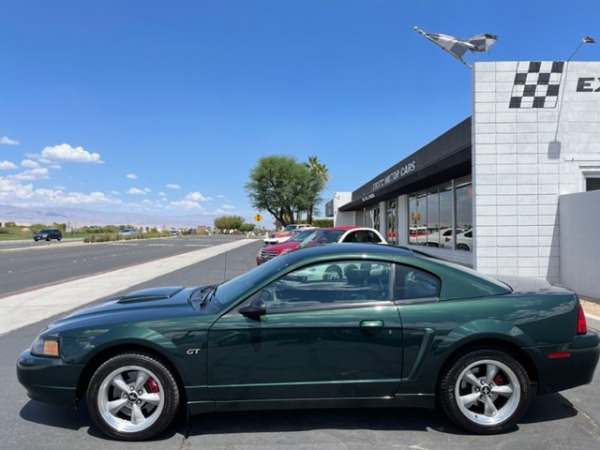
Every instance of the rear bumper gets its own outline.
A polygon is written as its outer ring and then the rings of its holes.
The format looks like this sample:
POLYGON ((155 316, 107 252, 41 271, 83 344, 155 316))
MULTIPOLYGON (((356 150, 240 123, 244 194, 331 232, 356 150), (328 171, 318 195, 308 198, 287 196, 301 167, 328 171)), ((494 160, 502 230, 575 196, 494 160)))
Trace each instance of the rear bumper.
POLYGON ((537 347, 532 355, 538 364, 538 394, 544 394, 556 392, 591 383, 600 357, 600 337, 594 332, 589 332, 585 335, 577 335, 571 344, 562 347, 552 346, 537 347), (554 357, 559 353, 560 357, 554 357))

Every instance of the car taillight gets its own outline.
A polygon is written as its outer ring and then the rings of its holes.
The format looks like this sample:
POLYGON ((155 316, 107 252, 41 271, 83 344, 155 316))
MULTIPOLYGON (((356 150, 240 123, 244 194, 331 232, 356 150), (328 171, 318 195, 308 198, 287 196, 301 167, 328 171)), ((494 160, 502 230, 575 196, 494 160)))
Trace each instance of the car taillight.
POLYGON ((587 326, 586 319, 583 308, 581 304, 578 304, 577 328, 577 334, 586 334, 587 332, 587 326))

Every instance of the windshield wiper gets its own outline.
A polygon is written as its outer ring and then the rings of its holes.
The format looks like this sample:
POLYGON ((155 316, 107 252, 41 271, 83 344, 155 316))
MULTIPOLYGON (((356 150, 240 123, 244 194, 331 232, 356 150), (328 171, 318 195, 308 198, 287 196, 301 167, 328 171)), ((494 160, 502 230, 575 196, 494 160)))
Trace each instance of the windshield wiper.
POLYGON ((212 299, 218 287, 218 285, 211 285, 202 289, 201 291, 200 304, 199 302, 200 307, 202 307, 208 302, 212 301, 212 299))

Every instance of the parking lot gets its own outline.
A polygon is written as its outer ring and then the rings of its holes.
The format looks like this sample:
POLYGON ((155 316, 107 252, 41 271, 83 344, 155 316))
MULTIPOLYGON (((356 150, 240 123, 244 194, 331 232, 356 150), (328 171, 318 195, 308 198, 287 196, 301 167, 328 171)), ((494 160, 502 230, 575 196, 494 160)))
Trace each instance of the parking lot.
MULTIPOLYGON (((157 440, 139 443, 126 443, 109 440, 91 425, 91 421, 85 408, 77 410, 52 406, 29 400, 16 380, 14 362, 20 351, 27 347, 47 321, 41 320, 0 336, 0 357, 6 362, 0 368, 3 404, 0 414, 0 449, 126 449, 137 448, 165 450, 191 448, 224 449, 278 449, 282 448, 315 449, 380 449, 384 448, 405 449, 521 448, 536 449, 585 449, 600 448, 600 394, 598 375, 592 384, 558 394, 533 398, 530 409, 513 432, 496 436, 469 435, 455 426, 439 411, 411 409, 365 409, 250 412, 223 413, 195 416, 188 420, 183 416, 157 440)), ((132 289, 158 285, 198 284, 219 281, 255 266, 254 256, 262 244, 253 240, 247 245, 136 284, 132 283, 132 289)), ((0 306, 5 313, 5 307, 0 298, 0 306)))

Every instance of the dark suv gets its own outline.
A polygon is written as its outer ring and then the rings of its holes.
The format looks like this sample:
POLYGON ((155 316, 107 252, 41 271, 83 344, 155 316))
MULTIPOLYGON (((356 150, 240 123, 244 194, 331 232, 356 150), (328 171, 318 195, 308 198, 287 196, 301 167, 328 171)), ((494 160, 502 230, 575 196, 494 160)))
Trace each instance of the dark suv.
POLYGON ((52 239, 56 239, 61 242, 62 236, 62 232, 58 229, 44 229, 35 233, 33 237, 34 241, 43 240, 49 241, 52 239))

